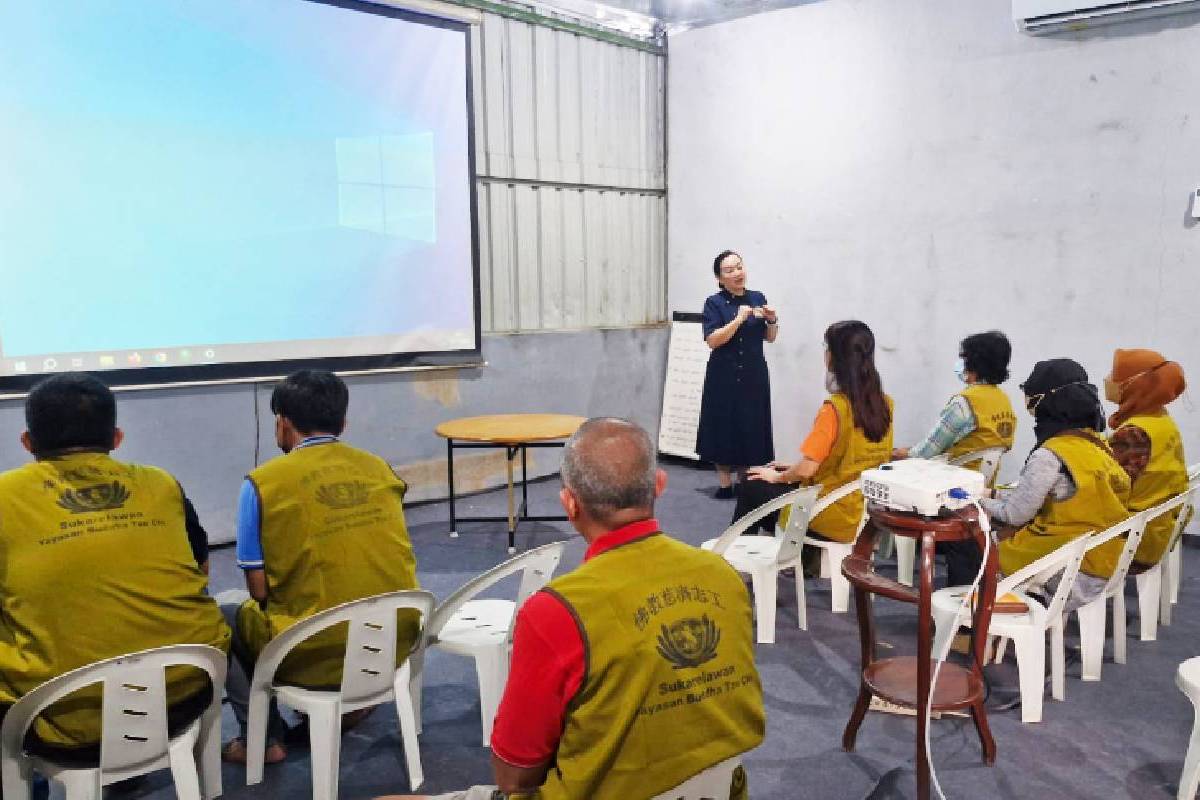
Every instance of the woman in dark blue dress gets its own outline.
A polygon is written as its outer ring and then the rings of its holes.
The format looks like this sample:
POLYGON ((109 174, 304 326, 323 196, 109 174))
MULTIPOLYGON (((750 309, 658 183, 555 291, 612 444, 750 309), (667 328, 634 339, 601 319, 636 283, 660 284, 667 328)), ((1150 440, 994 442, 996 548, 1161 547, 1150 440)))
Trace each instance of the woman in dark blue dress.
POLYGON ((732 471, 743 472, 746 467, 766 464, 774 459, 769 376, 762 343, 775 341, 778 329, 777 315, 762 293, 746 289, 746 273, 740 256, 732 251, 723 251, 714 261, 713 270, 722 289, 706 300, 703 312, 703 330, 706 341, 712 350, 706 370, 696 448, 700 457, 716 466, 719 483, 717 498, 733 498, 732 471))

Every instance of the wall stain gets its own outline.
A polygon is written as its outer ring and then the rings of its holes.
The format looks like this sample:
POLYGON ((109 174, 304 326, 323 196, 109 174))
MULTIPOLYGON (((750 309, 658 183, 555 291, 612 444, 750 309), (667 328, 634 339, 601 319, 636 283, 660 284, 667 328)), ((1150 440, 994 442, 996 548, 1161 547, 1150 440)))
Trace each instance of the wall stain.
POLYGON ((424 378, 413 382, 413 387, 416 394, 423 399, 435 402, 446 408, 455 408, 462 405, 460 389, 460 380, 456 375, 452 377, 424 378))
POLYGON ((1098 125, 1096 129, 1100 132, 1111 131, 1120 131, 1127 128, 1126 120, 1114 119, 1112 120, 1107 120, 1098 125))
MULTIPOLYGON (((456 495, 460 497, 472 493, 504 486, 507 479, 505 451, 501 449, 472 453, 457 451, 454 458, 456 495)), ((409 486, 404 500, 408 502, 447 498, 448 494, 447 470, 446 457, 441 457, 404 464, 392 464, 392 468, 409 486)), ((528 454, 529 479, 545 474, 540 469, 541 461, 549 458, 535 449, 529 449, 528 454)), ((520 462, 518 458, 514 463, 514 481, 518 482, 517 490, 519 499, 520 462)))

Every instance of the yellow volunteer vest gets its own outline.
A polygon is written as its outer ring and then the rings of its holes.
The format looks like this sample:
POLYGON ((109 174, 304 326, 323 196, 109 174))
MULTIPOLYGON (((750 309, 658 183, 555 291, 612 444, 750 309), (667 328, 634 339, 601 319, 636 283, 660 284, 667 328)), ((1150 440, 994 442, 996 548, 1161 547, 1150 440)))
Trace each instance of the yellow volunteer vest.
MULTIPOLYGON (((186 535, 182 492, 174 478, 158 468, 121 463, 104 453, 76 453, 31 463, 0 475, 0 688, 0 703, 10 704, 45 681, 89 663, 153 647, 184 643, 207 644, 228 651, 229 631, 214 600, 205 594, 207 579, 196 563, 186 535)), ((57 704, 35 724, 35 732, 47 743, 68 747, 96 744, 100 735, 100 689, 96 685, 57 704)), ((207 678, 195 669, 183 668, 168 670, 168 700, 173 704, 206 688, 207 678)))
MULTIPOLYGON (((1150 437, 1151 449, 1148 463, 1132 486, 1128 508, 1135 512, 1160 504, 1186 490, 1188 481, 1181 434, 1176 424, 1164 409, 1156 413, 1130 417, 1124 424, 1141 428, 1150 437)), ((1178 515, 1177 510, 1169 514, 1160 516, 1149 523, 1135 556, 1137 562, 1151 566, 1158 563, 1166 552, 1178 515)))
MULTIPOLYGON (((297 622, 339 604, 377 594, 417 588, 416 563, 405 522, 402 501, 406 487, 383 459, 337 441, 298 448, 257 468, 248 476, 259 493, 261 513, 261 539, 268 594, 264 609, 251 600, 238 609, 238 634, 251 652, 257 654, 268 641, 297 622)), ((327 687, 340 685, 346 638, 345 623, 309 639, 295 648, 279 669, 278 680, 302 686, 327 687)), ((401 611, 397 659, 406 658, 416 640, 419 619, 415 611, 401 611)))
MULTIPOLYGON (((1076 486, 1076 492, 1070 499, 1058 501, 1048 497, 1032 522, 998 546, 1000 566, 1004 573, 1010 574, 1074 539, 1089 532, 1101 532, 1131 516, 1127 506, 1131 482, 1103 440, 1069 433, 1052 437, 1042 445, 1061 459, 1076 486)), ((1092 576, 1106 578, 1112 575, 1124 545, 1124 538, 1118 538, 1088 552, 1083 561, 1082 570, 1092 576)))
MULTIPOLYGON (((970 452, 999 447, 1010 451, 1014 441, 1017 419, 1009 399, 1005 392, 997 386, 988 384, 973 384, 959 393, 969 404, 976 422, 976 428, 947 451, 948 456, 952 459, 970 452)), ((976 462, 965 466, 976 470, 980 464, 976 462)))
MULTIPOLYGON (((890 424, 881 442, 871 442, 860 428, 855 426, 849 399, 841 392, 830 396, 826 401, 834 406, 838 420, 838 433, 830 455, 822 462, 810 483, 822 485, 822 497, 849 482, 858 479, 862 471, 872 468, 890 460, 893 446, 893 425, 890 424)), ((811 520, 809 529, 839 543, 854 541, 863 512, 862 494, 856 492, 836 502, 811 520)), ((889 410, 894 412, 894 405, 890 396, 885 396, 889 410)))
POLYGON ((598 554, 575 570, 552 581, 545 590, 559 597, 572 612, 584 637, 586 665, 581 687, 568 706, 562 738, 544 784, 533 794, 511 796, 542 800, 631 800, 654 797, 709 767, 757 746, 764 739, 765 721, 761 685, 755 664, 751 605, 743 581, 722 558, 656 533, 598 554))

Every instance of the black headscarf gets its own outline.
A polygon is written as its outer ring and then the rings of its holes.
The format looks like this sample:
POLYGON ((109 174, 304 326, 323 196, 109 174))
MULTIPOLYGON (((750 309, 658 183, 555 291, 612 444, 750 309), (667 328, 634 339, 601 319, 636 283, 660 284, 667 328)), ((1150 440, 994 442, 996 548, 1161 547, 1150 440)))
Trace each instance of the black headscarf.
POLYGON ((1027 406, 1033 406, 1036 442, 1035 449, 1056 434, 1073 429, 1103 431, 1106 425, 1097 387, 1088 382, 1088 375, 1081 365, 1070 359, 1061 358, 1037 362, 1021 388, 1027 397, 1027 406))

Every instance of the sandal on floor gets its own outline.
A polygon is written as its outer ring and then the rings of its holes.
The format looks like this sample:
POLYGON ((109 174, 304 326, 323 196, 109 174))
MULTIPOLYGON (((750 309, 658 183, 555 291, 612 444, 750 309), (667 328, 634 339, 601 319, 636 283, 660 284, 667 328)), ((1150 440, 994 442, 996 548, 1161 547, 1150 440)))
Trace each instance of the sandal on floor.
MULTIPOLYGON (((221 754, 222 760, 228 763, 245 764, 247 760, 247 751, 245 739, 238 737, 229 741, 222 747, 221 754)), ((287 752, 283 745, 277 742, 269 741, 266 748, 264 760, 266 764, 274 764, 284 761, 287 756, 287 752)))

